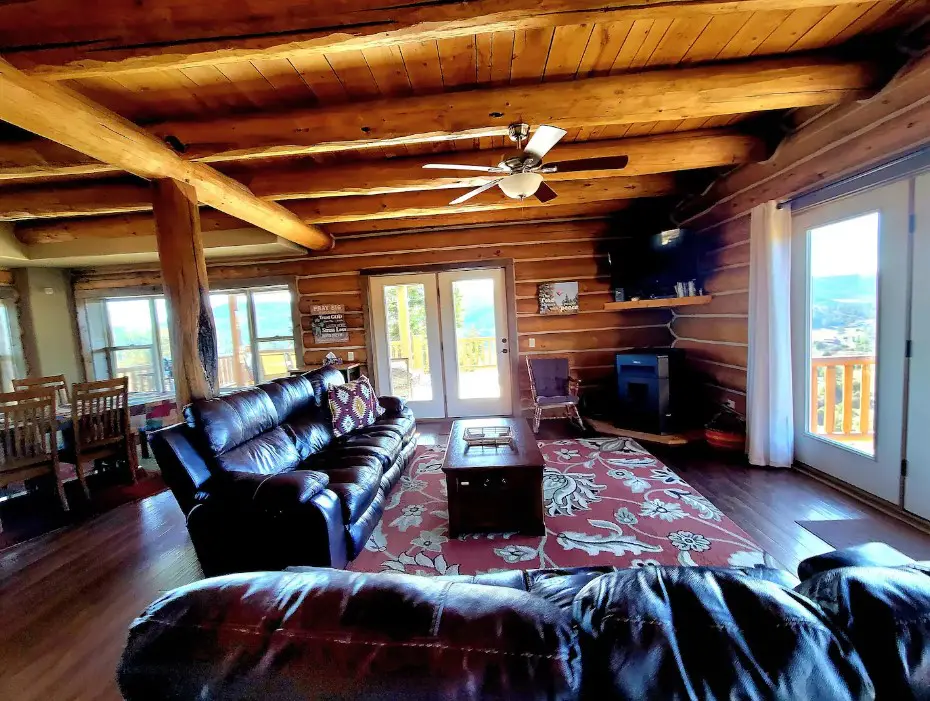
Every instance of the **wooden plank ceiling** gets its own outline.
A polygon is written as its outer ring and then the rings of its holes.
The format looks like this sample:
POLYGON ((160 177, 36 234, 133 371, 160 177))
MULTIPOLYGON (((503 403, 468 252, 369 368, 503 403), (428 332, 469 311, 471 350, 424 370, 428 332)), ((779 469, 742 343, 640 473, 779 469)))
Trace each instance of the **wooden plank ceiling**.
MULTIPOLYGON (((189 160, 203 160, 252 188, 259 197, 281 201, 305 221, 339 233, 610 214, 641 198, 675 197, 694 170, 703 181, 738 164, 762 160, 772 148, 771 130, 790 110, 851 100, 876 90, 903 59, 888 60, 885 38, 899 35, 928 12, 926 0, 791 0, 572 2, 565 0, 484 0, 476 2, 388 4, 374 0, 277 0, 201 3, 184 0, 102 0, 91 5, 60 0, 0 4, 0 56, 28 73, 63 86, 145 127, 189 160), (547 204, 509 200, 494 189, 456 208, 447 201, 489 179, 479 174, 421 171, 427 161, 492 164, 513 147, 504 135, 508 121, 555 124, 569 130, 551 159, 627 154, 631 161, 625 171, 560 174, 546 178, 561 197, 547 204)), ((16 235, 27 245, 152 234, 151 208, 145 181, 6 125, 0 133, 0 219, 17 222, 16 235)), ((204 231, 242 228, 243 223, 211 210, 204 212, 204 231)))

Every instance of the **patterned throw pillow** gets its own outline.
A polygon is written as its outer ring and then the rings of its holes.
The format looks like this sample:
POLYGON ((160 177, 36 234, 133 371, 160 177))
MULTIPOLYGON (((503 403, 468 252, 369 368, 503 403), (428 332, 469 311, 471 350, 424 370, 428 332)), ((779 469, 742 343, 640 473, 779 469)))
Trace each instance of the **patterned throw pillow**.
POLYGON ((366 375, 360 375, 359 381, 367 383, 370 389, 373 400, 376 413, 378 417, 382 416, 386 410, 380 404, 378 400, 377 394, 371 381, 366 375))
POLYGON ((328 391, 329 403, 332 415, 332 422, 335 436, 339 437, 374 423, 378 416, 376 408, 378 404, 375 394, 367 378, 361 378, 357 380, 333 387, 328 391))

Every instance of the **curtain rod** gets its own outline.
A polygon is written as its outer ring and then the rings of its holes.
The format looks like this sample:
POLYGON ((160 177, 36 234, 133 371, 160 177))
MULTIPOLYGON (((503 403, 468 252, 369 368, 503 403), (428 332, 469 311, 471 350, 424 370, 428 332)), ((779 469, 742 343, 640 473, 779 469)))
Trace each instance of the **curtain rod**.
POLYGON ((930 146, 925 146, 833 182, 803 192, 793 197, 779 201, 777 205, 779 209, 789 205, 795 210, 802 209, 846 196, 874 187, 917 174, 930 169, 930 146))

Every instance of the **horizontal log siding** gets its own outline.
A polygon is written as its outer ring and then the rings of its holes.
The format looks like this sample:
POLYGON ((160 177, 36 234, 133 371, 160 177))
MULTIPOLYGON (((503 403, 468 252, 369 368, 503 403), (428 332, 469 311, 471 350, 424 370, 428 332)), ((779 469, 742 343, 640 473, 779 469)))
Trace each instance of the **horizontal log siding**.
MULTIPOLYGON (((602 219, 399 233, 338 234, 336 248, 297 260, 241 264, 217 263, 209 265, 210 283, 276 277, 296 278, 305 363, 318 364, 329 350, 343 356, 351 349, 358 361, 367 362, 360 270, 375 268, 406 268, 431 264, 513 259, 515 263, 517 319, 521 398, 526 405, 530 396, 524 361, 527 355, 566 356, 584 388, 612 380, 615 352, 630 348, 669 345, 673 339, 668 326, 673 316, 666 310, 605 312, 602 305, 611 299, 606 254, 610 241, 607 224, 602 219), (309 330, 311 305, 319 303, 345 304, 349 342, 330 345, 315 345, 309 330), (543 281, 579 281, 580 314, 545 316, 538 314, 537 286, 543 281), (532 337, 536 347, 528 346, 532 337)), ((161 284, 158 270, 104 270, 83 272, 75 278, 76 295, 97 294, 109 290, 161 284)))
POLYGON ((708 305, 682 308, 681 312, 675 312, 670 327, 675 338, 674 347, 685 349, 690 368, 698 377, 707 399, 709 411, 731 399, 736 410, 745 415, 748 359, 748 339, 749 235, 749 215, 700 233, 712 240, 705 264, 708 269, 704 287, 715 297, 708 305))

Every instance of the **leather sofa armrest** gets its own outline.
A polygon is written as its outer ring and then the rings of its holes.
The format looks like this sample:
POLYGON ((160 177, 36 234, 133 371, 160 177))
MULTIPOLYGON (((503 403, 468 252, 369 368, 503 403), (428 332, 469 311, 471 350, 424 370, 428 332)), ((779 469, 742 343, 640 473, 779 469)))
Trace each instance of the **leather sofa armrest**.
POLYGON ((809 579, 822 572, 843 567, 863 566, 896 567, 914 563, 914 560, 884 543, 872 542, 838 550, 805 559, 798 565, 798 576, 803 581, 809 579))
POLYGON ((268 475, 238 472, 229 472, 223 500, 239 506, 240 519, 246 513, 251 512, 249 540, 260 554, 260 565, 254 569, 280 569, 294 563, 340 568, 345 567, 348 561, 345 528, 340 502, 335 493, 326 488, 330 479, 325 473, 309 470, 296 470, 291 472, 268 475))
POLYGON ((383 396, 378 398, 380 404, 388 414, 395 415, 400 415, 406 407, 406 402, 403 398, 392 396, 383 396))

